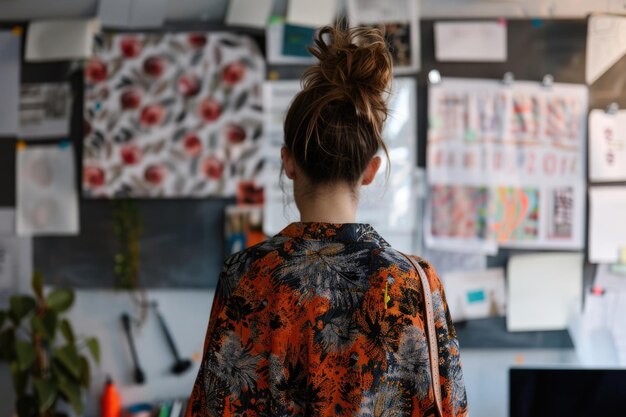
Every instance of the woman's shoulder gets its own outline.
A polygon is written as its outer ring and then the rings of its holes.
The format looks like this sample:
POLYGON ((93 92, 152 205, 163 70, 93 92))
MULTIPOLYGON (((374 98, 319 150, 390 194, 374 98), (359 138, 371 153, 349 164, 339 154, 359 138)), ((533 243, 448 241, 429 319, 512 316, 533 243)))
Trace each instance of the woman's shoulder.
POLYGON ((388 247, 383 247, 375 251, 373 262, 378 264, 379 267, 386 268, 391 268, 398 271, 402 275, 407 275, 409 280, 415 282, 420 280, 420 276, 414 265, 408 258, 414 261, 421 269, 425 274, 428 279, 431 289, 439 289, 442 285, 435 268, 428 260, 418 255, 404 253, 390 246, 388 247))

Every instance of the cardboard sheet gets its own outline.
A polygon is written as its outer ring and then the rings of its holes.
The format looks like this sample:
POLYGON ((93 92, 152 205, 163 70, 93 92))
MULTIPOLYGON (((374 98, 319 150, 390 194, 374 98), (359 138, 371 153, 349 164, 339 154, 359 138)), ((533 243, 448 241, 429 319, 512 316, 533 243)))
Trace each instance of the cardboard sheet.
POLYGON ((491 21, 473 21, 471 22, 436 22, 434 27, 435 33, 435 56, 437 61, 442 62, 507 62, 507 26, 505 22, 491 21))
POLYGON ((583 255, 579 253, 544 253, 540 254, 520 255, 510 257, 508 265, 508 286, 507 327, 509 331, 536 331, 565 330, 574 316, 580 314, 582 303, 583 279, 583 255))
POLYGON ((31 22, 27 30, 26 43, 25 62, 37 62, 82 59, 92 57, 94 35, 99 32, 100 24, 97 19, 69 19, 67 20, 44 20, 31 22))
POLYGON ((3 94, 0 94, 0 136, 9 136, 13 137, 17 136, 19 129, 19 119, 18 115, 19 103, 19 94, 21 59, 21 36, 13 31, 0 31, 0 90, 3 94))
POLYGON ((601 187, 590 187, 589 194, 589 235, 588 239, 589 261, 593 263, 622 263, 622 251, 626 250, 626 186, 615 186, 601 187))
POLYGON ((45 235, 68 235, 77 234, 79 230, 78 213, 78 201, 76 188, 75 163, 73 148, 69 144, 58 145, 20 146, 17 155, 16 187, 17 191, 17 234, 22 236, 45 235))

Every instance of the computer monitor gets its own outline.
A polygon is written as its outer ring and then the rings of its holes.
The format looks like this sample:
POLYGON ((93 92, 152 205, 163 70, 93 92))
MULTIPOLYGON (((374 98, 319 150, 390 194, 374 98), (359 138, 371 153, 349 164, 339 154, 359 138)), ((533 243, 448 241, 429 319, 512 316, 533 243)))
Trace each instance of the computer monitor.
POLYGON ((626 369, 544 369, 514 368, 510 371, 510 392, 509 401, 510 417, 575 417, 626 416, 626 369))

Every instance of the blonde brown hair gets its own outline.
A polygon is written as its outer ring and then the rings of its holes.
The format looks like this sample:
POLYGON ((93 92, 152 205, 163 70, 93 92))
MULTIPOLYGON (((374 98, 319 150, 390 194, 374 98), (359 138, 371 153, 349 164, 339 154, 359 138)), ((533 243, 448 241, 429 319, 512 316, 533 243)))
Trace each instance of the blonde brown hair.
POLYGON ((289 108, 284 125, 285 143, 298 165, 313 184, 324 184, 344 182, 354 186, 375 154, 382 148, 389 160, 388 150, 381 135, 388 112, 386 99, 392 75, 392 61, 382 30, 378 28, 343 28, 337 25, 322 27, 315 37, 315 45, 308 50, 320 61, 306 70, 302 77, 302 90, 297 94, 289 108))

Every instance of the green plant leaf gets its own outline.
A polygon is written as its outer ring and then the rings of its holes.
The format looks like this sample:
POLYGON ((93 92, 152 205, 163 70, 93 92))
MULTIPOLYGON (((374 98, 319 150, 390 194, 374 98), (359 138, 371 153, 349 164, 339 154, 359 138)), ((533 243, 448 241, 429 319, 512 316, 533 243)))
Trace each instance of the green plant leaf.
POLYGON ((46 305, 51 309, 58 313, 68 310, 72 305, 74 301, 74 292, 70 289, 53 289, 48 295, 46 299, 46 305))
POLYGON ((36 270, 33 274, 32 280, 31 284, 33 291, 37 297, 38 300, 43 300, 43 276, 41 272, 37 271, 36 270))
POLYGON ((18 398, 16 405, 16 410, 19 417, 32 417, 37 414, 36 400, 34 396, 30 395, 25 395, 18 398))
POLYGON ((28 383, 28 379, 29 375, 28 371, 24 371, 20 369, 19 363, 16 360, 10 363, 11 374, 14 390, 18 397, 22 396, 24 393, 28 383))
POLYGON ((80 360, 79 356, 75 347, 71 345, 65 345, 64 347, 53 349, 53 356, 57 358, 59 361, 69 372, 76 380, 80 380, 80 360))
POLYGON ((15 332, 14 328, 10 327, 0 333, 0 358, 9 361, 13 360, 15 357, 15 332))
POLYGON ((10 304, 9 315, 15 324, 19 324, 21 320, 35 309, 36 305, 35 299, 29 296, 12 296, 10 299, 10 304))
POLYGON ((36 358, 36 353, 34 348, 32 344, 28 342, 20 340, 15 340, 15 350, 20 370, 27 370, 31 367, 34 362, 36 358))
POLYGON ((93 337, 86 339, 86 345, 90 352, 92 357, 98 365, 100 362, 100 348, 99 343, 97 339, 93 337))
POLYGON ((68 379, 63 380, 59 381, 59 389, 65 396, 68 400, 69 403, 77 414, 82 414, 83 404, 82 405, 80 386, 75 382, 68 379))
POLYGON ((60 330, 66 341, 70 344, 75 344, 75 337, 71 324, 67 319, 63 319, 60 324, 60 330))
POLYGON ((39 412, 43 413, 52 407, 57 397, 57 387, 51 380, 39 379, 35 379, 34 382, 35 392, 38 400, 39 408, 39 412))
POLYGON ((31 323, 34 330, 36 334, 40 336, 44 339, 49 341, 53 341, 56 333, 57 325, 57 315, 54 311, 50 310, 45 310, 42 316, 37 315, 33 316, 31 323))
POLYGON ((82 355, 80 356, 81 370, 81 384, 84 388, 89 389, 90 383, 90 378, 91 374, 90 370, 90 366, 86 356, 82 355))

